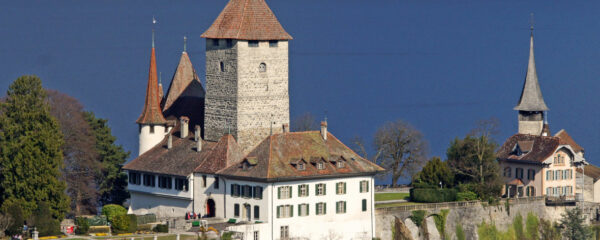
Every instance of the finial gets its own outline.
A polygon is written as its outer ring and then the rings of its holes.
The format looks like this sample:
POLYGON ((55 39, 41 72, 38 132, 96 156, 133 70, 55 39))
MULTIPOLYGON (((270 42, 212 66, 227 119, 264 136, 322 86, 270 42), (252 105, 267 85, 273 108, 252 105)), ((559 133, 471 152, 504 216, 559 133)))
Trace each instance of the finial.
POLYGON ((531 34, 533 34, 534 26, 534 13, 530 13, 530 28, 531 34))
POLYGON ((162 84, 162 72, 159 72, 159 84, 163 85, 162 84))
POLYGON ((152 35, 152 48, 156 47, 155 46, 155 25, 157 22, 155 18, 154 19, 154 15, 152 21, 153 22, 152 35))
POLYGON ((183 46, 184 52, 186 52, 187 38, 186 36, 183 37, 184 43, 184 48, 183 46))
POLYGON ((329 111, 325 110, 325 112, 324 121, 327 122, 327 112, 329 111))

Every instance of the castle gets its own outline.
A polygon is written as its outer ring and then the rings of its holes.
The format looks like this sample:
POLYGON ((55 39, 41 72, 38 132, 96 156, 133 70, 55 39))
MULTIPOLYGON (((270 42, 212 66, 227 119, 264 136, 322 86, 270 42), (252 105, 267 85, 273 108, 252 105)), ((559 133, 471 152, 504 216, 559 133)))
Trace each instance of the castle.
POLYGON ((327 130, 327 122, 322 122, 320 131, 289 132, 289 101, 288 86, 289 52, 288 45, 292 37, 286 32, 264 0, 230 0, 211 26, 201 36, 206 39, 206 91, 202 85, 185 49, 165 96, 157 80, 156 59, 154 41, 151 50, 149 74, 143 110, 137 121, 139 128, 139 156, 122 167, 129 175, 130 212, 137 214, 155 213, 159 218, 182 217, 189 213, 195 213, 213 221, 245 223, 229 226, 228 230, 237 232, 247 239, 282 239, 297 238, 312 239, 335 235, 343 239, 370 239, 375 236, 374 205, 374 176, 383 169, 355 153, 327 130))

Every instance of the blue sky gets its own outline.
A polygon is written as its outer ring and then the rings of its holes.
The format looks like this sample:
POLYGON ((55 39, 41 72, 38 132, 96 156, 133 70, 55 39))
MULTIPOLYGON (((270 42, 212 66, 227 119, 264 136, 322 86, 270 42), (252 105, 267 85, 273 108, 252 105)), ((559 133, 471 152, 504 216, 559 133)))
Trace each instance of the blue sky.
MULTIPOLYGON (((600 145, 598 96, 600 69, 600 18, 598 1, 455 1, 273 0, 267 1, 283 26, 294 38, 290 44, 290 97, 292 118, 309 111, 321 119, 327 113, 330 131, 346 143, 356 134, 370 140, 377 127, 387 121, 403 119, 421 130, 430 144, 430 155, 444 155, 449 142, 456 137, 463 137, 475 124, 477 120, 495 117, 500 120, 500 133, 497 138, 500 143, 517 131, 517 113, 512 109, 517 103, 527 68, 530 12, 535 13, 535 46, 537 71, 544 97, 550 109, 548 115, 552 134, 564 128, 586 149, 586 160, 599 165, 600 145)), ((177 1, 116 1, 0 1, 0 91, 4 94, 9 84, 21 74, 35 74, 41 77, 46 88, 56 89, 75 97, 100 117, 107 118, 119 143, 136 155, 138 139, 135 121, 141 112, 146 83, 151 43, 152 15, 158 20, 156 41, 158 68, 162 75, 164 85, 168 86, 183 47, 183 35, 188 36, 188 50, 196 70, 204 82, 204 39, 199 38, 226 4, 227 0, 177 1)))

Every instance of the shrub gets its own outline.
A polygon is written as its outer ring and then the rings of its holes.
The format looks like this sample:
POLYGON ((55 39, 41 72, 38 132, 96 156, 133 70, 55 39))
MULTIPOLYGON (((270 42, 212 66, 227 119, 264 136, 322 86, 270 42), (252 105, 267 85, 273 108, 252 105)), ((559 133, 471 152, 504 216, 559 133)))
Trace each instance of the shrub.
POLYGON ((530 212, 529 212, 526 219, 526 235, 527 239, 540 239, 538 228, 539 230, 539 221, 537 217, 534 213, 530 212))
POLYGON ((233 232, 226 232, 221 236, 221 240, 231 240, 232 238, 233 232))
POLYGON ((408 217, 413 221, 413 223, 419 227, 421 227, 423 222, 425 219, 426 211, 424 210, 415 210, 417 211, 412 211, 412 215, 408 217))
POLYGON ((137 229, 137 216, 132 214, 128 215, 127 214, 129 224, 127 232, 132 233, 136 231, 137 229))
POLYGON ((23 210, 21 204, 18 203, 14 201, 6 201, 2 206, 2 208, 3 212, 11 216, 12 218, 12 223, 5 231, 5 233, 9 236, 22 233, 22 230, 23 224, 25 220, 23 210))
POLYGON ((116 233, 121 233, 126 232, 129 228, 129 217, 126 215, 117 215, 112 218, 111 225, 113 229, 116 233))
POLYGON ((75 221, 76 226, 75 233, 79 235, 83 235, 88 233, 90 225, 89 227, 89 224, 88 219, 83 217, 77 217, 75 221))
POLYGON ((462 226, 463 225, 457 224, 455 228, 455 232, 456 238, 458 240, 466 240, 466 236, 462 227, 462 226))
POLYGON ((113 221, 113 217, 127 214, 127 210, 123 207, 119 205, 113 204, 107 204, 109 205, 104 205, 102 209, 102 214, 106 216, 108 220, 108 221, 112 222, 113 221))
POLYGON ((446 223, 447 215, 448 215, 450 210, 448 209, 442 209, 439 214, 434 214, 433 216, 436 227, 441 236, 443 236, 443 239, 450 239, 447 235, 445 227, 446 223))
POLYGON ((33 225, 37 228, 40 237, 57 235, 61 234, 60 229, 60 222, 52 217, 50 210, 50 206, 45 202, 38 202, 38 208, 34 211, 33 216, 33 225))
POLYGON ((148 214, 144 215, 138 215, 137 218, 137 223, 139 224, 143 224, 152 223, 156 222, 156 215, 154 214, 148 214))
POLYGON ((459 201, 470 201, 477 200, 478 198, 477 194, 471 191, 465 191, 461 192, 458 192, 456 196, 456 200, 459 201))
POLYGON ((523 239, 525 238, 524 231, 523 222, 523 218, 520 213, 517 213, 513 220, 513 227, 517 239, 523 239))
POLYGON ((541 239, 548 240, 560 240, 561 238, 561 233, 559 228, 556 223, 553 223, 549 221, 542 218, 540 223, 541 225, 541 239))
POLYGON ((168 233, 168 225, 166 224, 159 224, 157 225, 156 225, 154 229, 153 230, 153 231, 161 233, 168 233))
POLYGON ((152 231, 152 225, 150 224, 139 224, 141 225, 137 225, 137 231, 152 231))
POLYGON ((107 234, 111 232, 109 226, 91 226, 88 232, 91 233, 100 233, 107 234))
POLYGON ((456 200, 456 189, 444 189, 418 188, 414 188, 410 190, 410 196, 412 201, 417 202, 428 202, 432 203, 437 202, 448 202, 456 200))
POLYGON ((90 226, 104 226, 108 225, 108 221, 106 216, 104 215, 100 215, 102 216, 95 216, 88 218, 87 219, 88 222, 90 226))

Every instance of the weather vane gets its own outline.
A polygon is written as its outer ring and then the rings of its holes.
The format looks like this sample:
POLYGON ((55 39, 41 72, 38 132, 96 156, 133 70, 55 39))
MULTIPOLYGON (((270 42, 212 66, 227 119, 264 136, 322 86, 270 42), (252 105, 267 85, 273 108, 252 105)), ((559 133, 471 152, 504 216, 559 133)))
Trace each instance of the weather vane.
POLYGON ((534 13, 530 13, 530 28, 531 32, 533 32, 534 26, 534 13))

